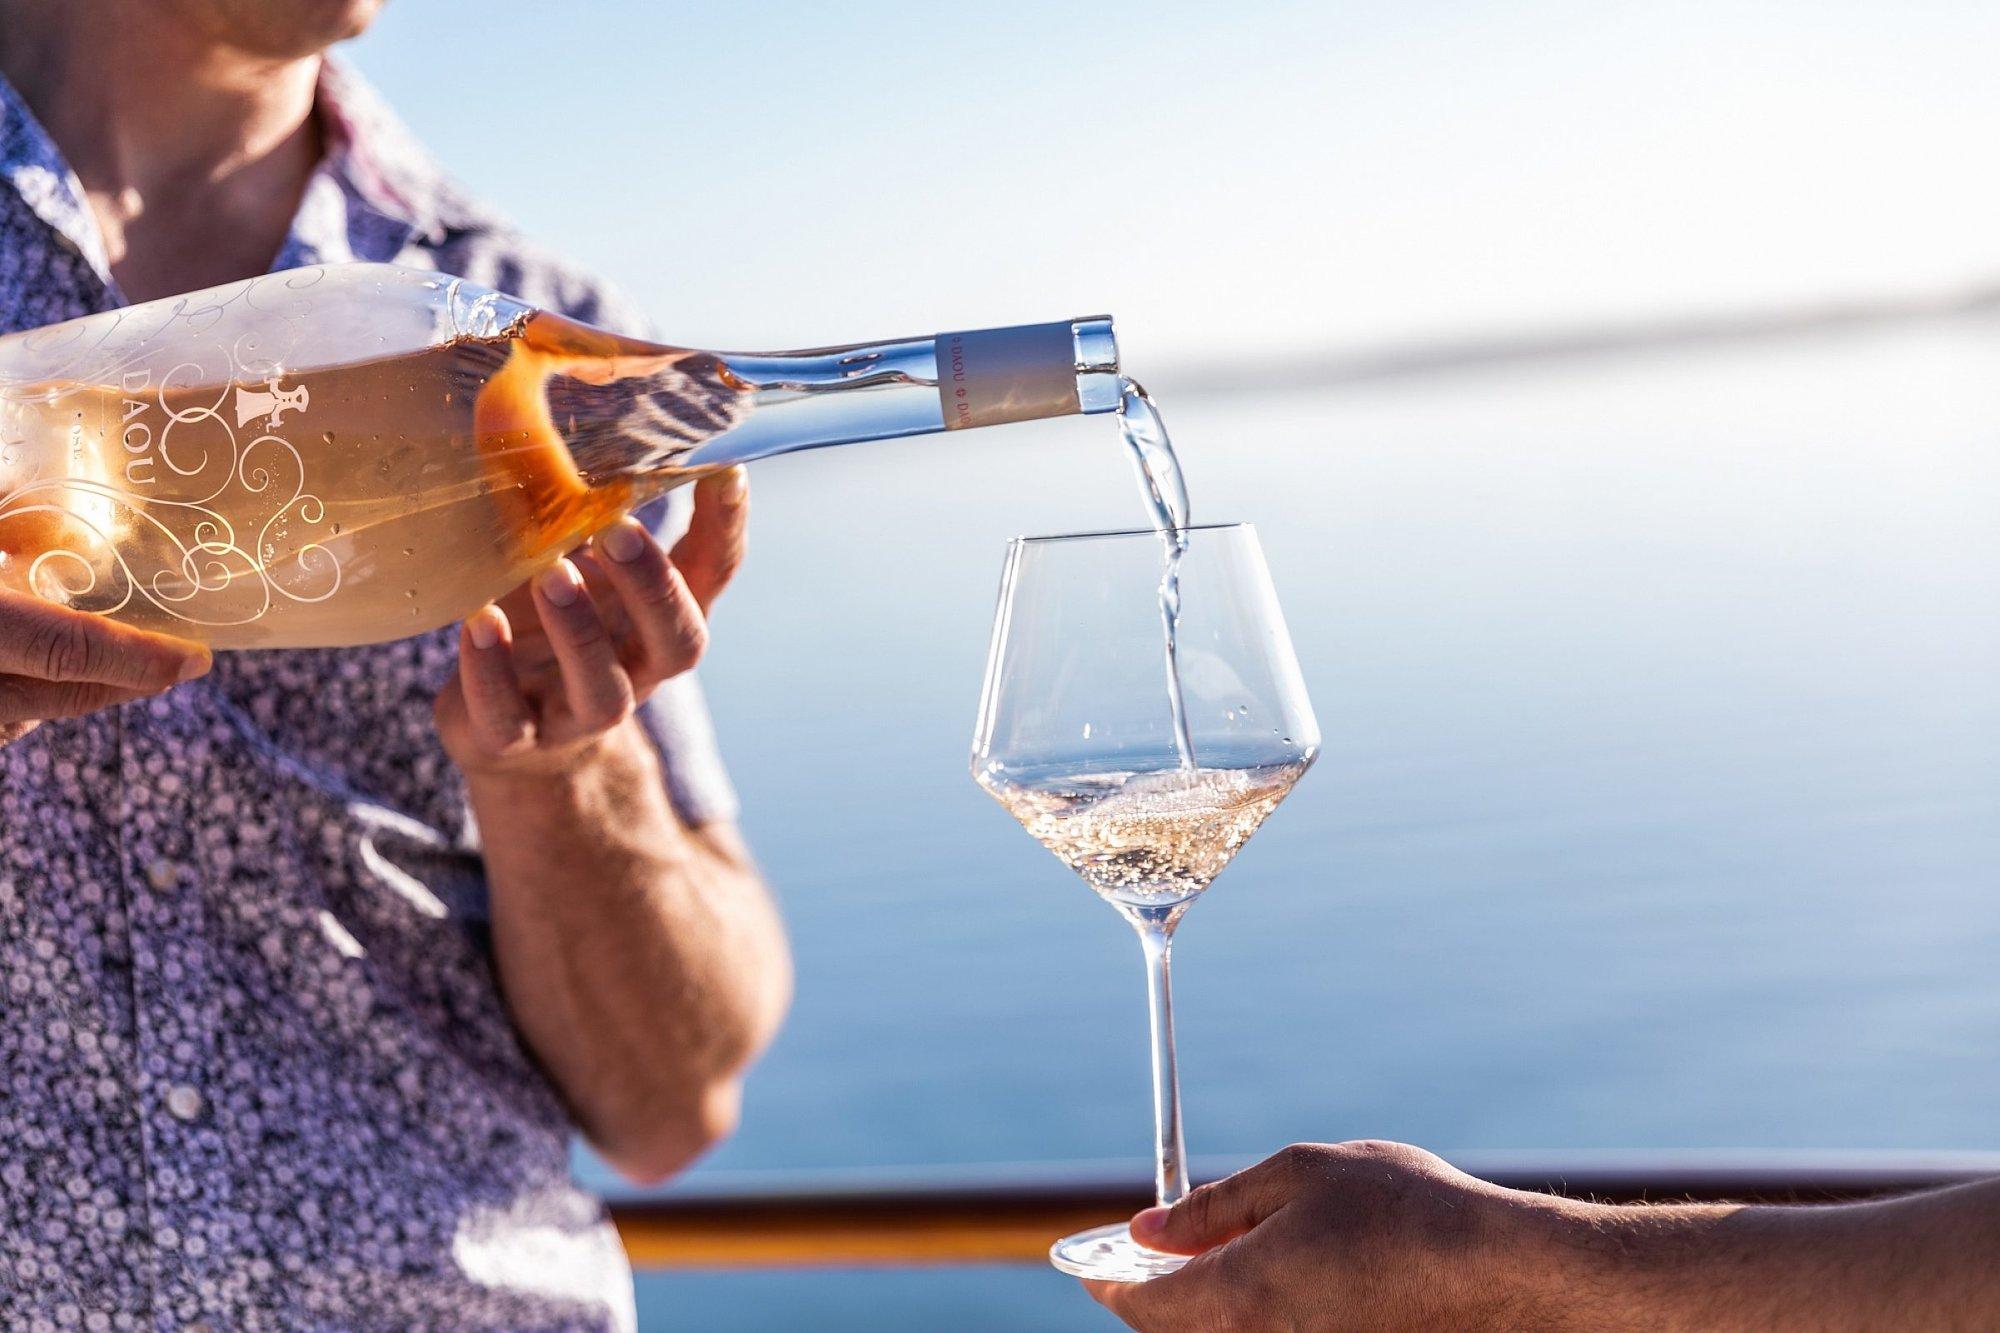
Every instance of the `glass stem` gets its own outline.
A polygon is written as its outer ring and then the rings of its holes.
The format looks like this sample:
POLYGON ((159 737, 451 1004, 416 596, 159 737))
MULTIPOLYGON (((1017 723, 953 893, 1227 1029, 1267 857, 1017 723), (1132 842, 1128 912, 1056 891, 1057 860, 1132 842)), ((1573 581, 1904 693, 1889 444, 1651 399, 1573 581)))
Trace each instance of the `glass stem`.
POLYGON ((1170 956, 1173 931, 1180 912, 1177 907, 1157 916, 1148 912, 1133 912, 1132 920, 1138 932, 1146 960, 1152 1055, 1152 1073, 1156 1135, 1156 1198, 1161 1207, 1177 1203, 1189 1193, 1177 1074, 1170 979, 1170 956))

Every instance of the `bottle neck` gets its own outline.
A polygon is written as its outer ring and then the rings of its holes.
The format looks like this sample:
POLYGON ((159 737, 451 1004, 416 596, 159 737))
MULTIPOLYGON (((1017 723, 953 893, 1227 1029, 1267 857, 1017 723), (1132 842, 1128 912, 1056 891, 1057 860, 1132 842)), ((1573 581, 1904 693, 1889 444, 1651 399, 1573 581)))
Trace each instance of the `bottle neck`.
POLYGON ((1119 401, 1119 361, 1112 321, 1106 316, 1060 322, 775 354, 717 354, 722 367, 752 395, 752 406, 727 429, 703 441, 679 461, 688 468, 722 467, 804 449, 1115 409, 1119 401))

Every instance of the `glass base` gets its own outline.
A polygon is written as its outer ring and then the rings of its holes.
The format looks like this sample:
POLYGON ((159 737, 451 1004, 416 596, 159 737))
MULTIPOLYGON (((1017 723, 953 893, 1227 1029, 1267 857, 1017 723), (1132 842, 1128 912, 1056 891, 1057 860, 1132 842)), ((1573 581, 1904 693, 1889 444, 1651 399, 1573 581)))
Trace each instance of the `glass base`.
POLYGON ((1160 1252, 1144 1247, 1132 1239, 1127 1224, 1120 1223, 1083 1231, 1057 1241, 1050 1249, 1050 1261, 1058 1270, 1083 1278, 1108 1281, 1141 1282, 1175 1271, 1187 1263, 1192 1256, 1160 1252))

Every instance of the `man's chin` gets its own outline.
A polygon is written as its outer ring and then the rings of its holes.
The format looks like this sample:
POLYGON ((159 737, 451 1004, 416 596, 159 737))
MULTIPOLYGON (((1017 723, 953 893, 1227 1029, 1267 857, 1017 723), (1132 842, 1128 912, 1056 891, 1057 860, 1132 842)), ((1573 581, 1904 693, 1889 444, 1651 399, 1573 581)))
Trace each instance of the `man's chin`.
POLYGON ((359 36, 371 25, 385 0, 180 0, 183 5, 216 40, 254 54, 275 59, 291 59, 312 56, 340 42, 359 36))

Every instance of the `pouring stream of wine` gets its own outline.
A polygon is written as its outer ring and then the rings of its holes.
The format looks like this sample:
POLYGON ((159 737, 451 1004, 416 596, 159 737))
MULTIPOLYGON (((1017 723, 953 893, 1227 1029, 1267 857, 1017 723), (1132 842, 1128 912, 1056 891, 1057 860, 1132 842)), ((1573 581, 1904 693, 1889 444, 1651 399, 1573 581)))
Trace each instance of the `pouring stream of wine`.
POLYGON ((1142 491, 1155 527, 1161 534, 1166 553, 1158 593, 1165 648, 1166 679, 1177 753, 1182 771, 1192 772, 1196 765, 1178 669, 1178 623, 1180 611, 1179 567, 1188 542, 1189 502, 1182 470, 1155 404, 1137 382, 1121 376, 1119 415, 1121 432, 1139 475, 1142 491))

